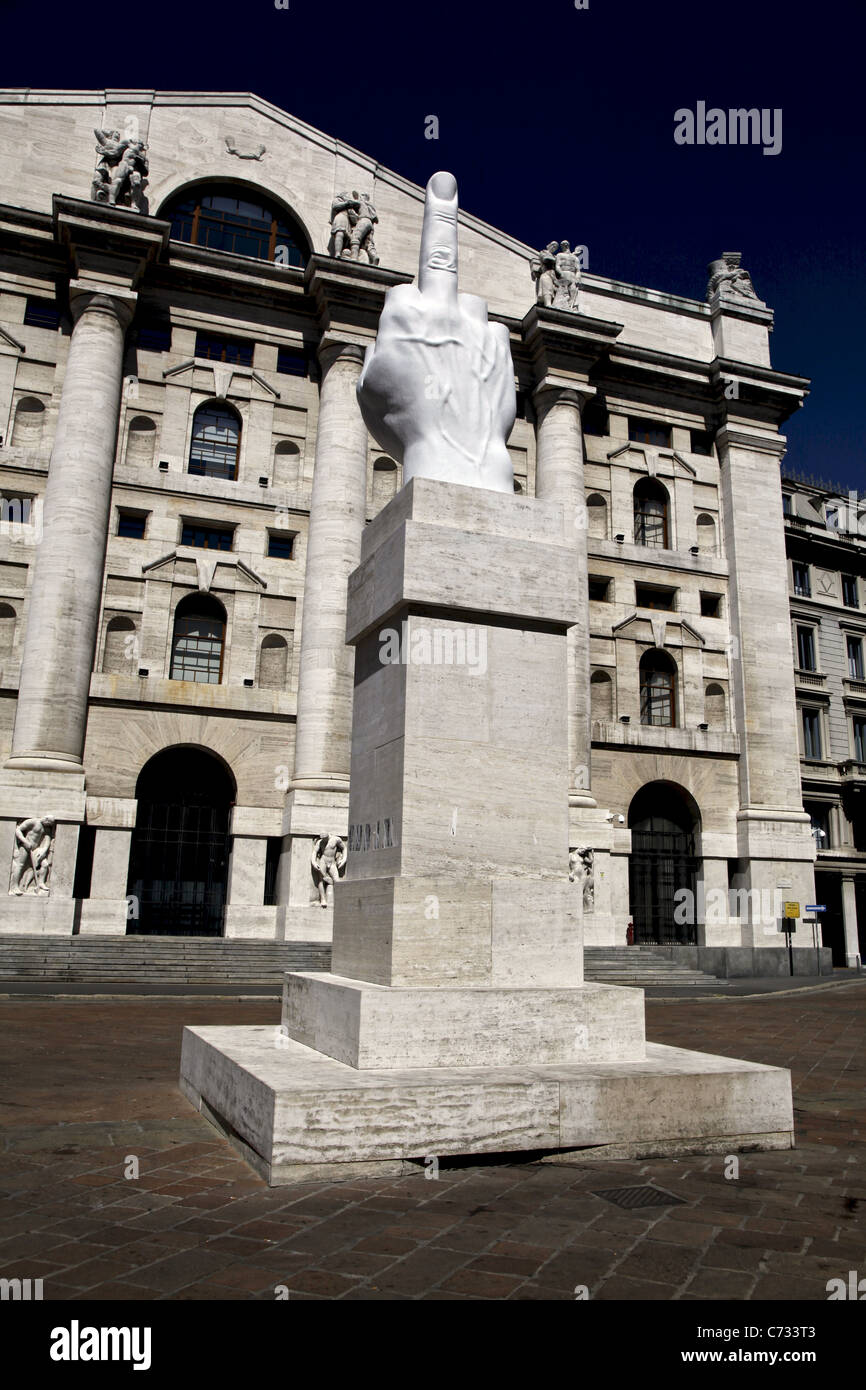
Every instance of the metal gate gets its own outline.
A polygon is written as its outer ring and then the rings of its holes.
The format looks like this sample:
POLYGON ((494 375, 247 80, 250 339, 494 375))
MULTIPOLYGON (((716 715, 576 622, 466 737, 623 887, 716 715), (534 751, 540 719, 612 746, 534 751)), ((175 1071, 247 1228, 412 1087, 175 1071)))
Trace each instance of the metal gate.
POLYGON ((132 839, 128 893, 138 900, 138 918, 131 917, 127 933, 190 936, 219 936, 223 932, 230 839, 229 832, 230 807, 183 803, 139 802, 136 826, 132 839))
POLYGON ((672 944, 693 944, 697 941, 696 916, 696 887, 700 860, 694 854, 694 836, 681 830, 673 829, 632 830, 632 849, 629 861, 630 904, 633 923, 635 943, 672 944), (681 908, 679 915, 691 916, 692 920, 679 923, 673 918, 676 908, 675 893, 687 888, 691 894, 691 913, 684 913, 681 908))

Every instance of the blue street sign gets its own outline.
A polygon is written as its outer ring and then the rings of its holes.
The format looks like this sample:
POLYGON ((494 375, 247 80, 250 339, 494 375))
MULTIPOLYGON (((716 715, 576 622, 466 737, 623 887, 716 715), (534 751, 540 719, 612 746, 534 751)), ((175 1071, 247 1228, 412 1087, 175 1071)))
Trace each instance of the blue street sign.
POLYGON ((806 904, 806 912, 826 912, 826 905, 816 904, 806 904))

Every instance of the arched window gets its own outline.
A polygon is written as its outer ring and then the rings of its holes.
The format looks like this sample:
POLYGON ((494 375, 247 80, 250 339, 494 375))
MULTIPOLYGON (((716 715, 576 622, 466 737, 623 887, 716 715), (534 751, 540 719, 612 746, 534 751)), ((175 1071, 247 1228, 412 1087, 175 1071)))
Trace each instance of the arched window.
POLYGON ((148 467, 153 462, 156 434, 156 426, 153 420, 145 416, 135 416, 129 423, 127 434, 127 444, 126 459, 129 463, 148 467))
POLYGON ((14 446, 34 447, 41 442, 45 411, 44 403, 35 397, 23 397, 18 402, 16 407, 11 441, 14 446))
POLYGON ((669 497, 665 488, 654 479, 642 479, 634 488, 634 536, 636 544, 658 548, 669 548, 669 497))
POLYGON ((310 253, 306 237, 293 217, 258 193, 227 184, 223 185, 204 185, 177 195, 160 210, 159 218, 171 222, 171 238, 198 246, 297 267, 305 266, 310 253))
POLYGON ((708 683, 705 689, 705 721, 710 728, 723 729, 727 728, 726 702, 725 693, 721 685, 717 683, 708 683))
POLYGON ((233 480, 237 479, 241 424, 240 418, 233 408, 222 402, 212 401, 199 406, 194 416, 188 471, 193 474, 233 480))
POLYGON ((288 646, 284 637, 278 634, 270 634, 263 639, 260 650, 259 669, 259 686, 264 689, 282 690, 285 688, 288 663, 288 646))
POLYGON ((201 593, 195 593, 182 600, 176 607, 173 634, 170 679, 203 683, 219 683, 221 679, 225 638, 226 617, 224 608, 216 599, 201 593))
POLYGON ((613 685, 609 672, 597 670, 592 672, 590 684, 591 704, 591 720, 610 721, 613 717, 613 685))
POLYGON ((712 554, 716 553, 716 529, 714 519, 708 514, 704 513, 698 515, 696 519, 697 542, 701 553, 712 554))
POLYGON ((676 667, 671 657, 657 648, 645 653, 640 662, 640 717, 642 725, 674 727, 676 723, 676 667))
POLYGON ((300 467, 301 457, 299 445, 294 441, 285 439, 279 441, 275 447, 274 456, 273 485, 277 487, 296 487, 300 480, 300 467))
POLYGON ((136 626, 132 619, 123 616, 110 619, 107 625, 103 652, 102 669, 103 673, 134 675, 137 668, 138 654, 135 636, 136 626))
POLYGON ((13 646, 17 616, 13 607, 7 603, 0 603, 0 660, 5 660, 10 656, 13 646))
POLYGON ((586 501, 588 524, 588 533, 590 537, 605 539, 607 535, 607 505, 604 497, 599 494, 591 494, 586 501))
POLYGON ((373 466, 372 491, 372 508, 374 515, 395 495, 397 488, 397 464, 387 456, 383 456, 376 459, 373 466))

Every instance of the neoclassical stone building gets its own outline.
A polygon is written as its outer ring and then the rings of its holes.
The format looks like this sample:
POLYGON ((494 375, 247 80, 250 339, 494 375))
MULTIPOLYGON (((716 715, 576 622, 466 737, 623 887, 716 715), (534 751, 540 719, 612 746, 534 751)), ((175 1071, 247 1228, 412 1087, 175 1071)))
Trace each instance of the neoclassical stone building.
MULTIPOLYGON (((424 191, 371 159, 251 95, 26 91, 0 92, 0 474, 4 500, 0 556, 0 873, 0 929, 10 932, 166 932, 306 940, 328 937, 330 888, 347 840, 352 651, 345 643, 346 588, 365 525, 401 487, 400 468, 371 443, 354 392, 387 289, 414 278, 424 191)), ((586 942, 624 944, 631 919, 636 939, 730 947, 778 947, 773 896, 808 903, 814 894, 814 842, 802 803, 780 473, 783 422, 802 404, 808 383, 770 365, 771 314, 733 253, 713 263, 706 298, 690 299, 605 278, 601 247, 576 282, 573 254, 553 244, 542 254, 464 212, 460 220, 461 281, 510 330, 519 412, 509 443, 517 492, 567 502, 580 537, 574 583, 581 619, 571 634, 570 710, 572 879, 584 896, 586 942)))

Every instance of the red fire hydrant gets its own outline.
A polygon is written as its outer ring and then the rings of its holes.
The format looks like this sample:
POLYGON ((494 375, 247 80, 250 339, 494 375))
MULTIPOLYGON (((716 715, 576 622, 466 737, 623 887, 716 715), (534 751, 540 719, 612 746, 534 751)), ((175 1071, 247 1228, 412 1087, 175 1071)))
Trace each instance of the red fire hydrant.
POLYGON ((626 936, 628 945, 630 946, 634 944, 634 926, 632 920, 628 923, 626 936))

